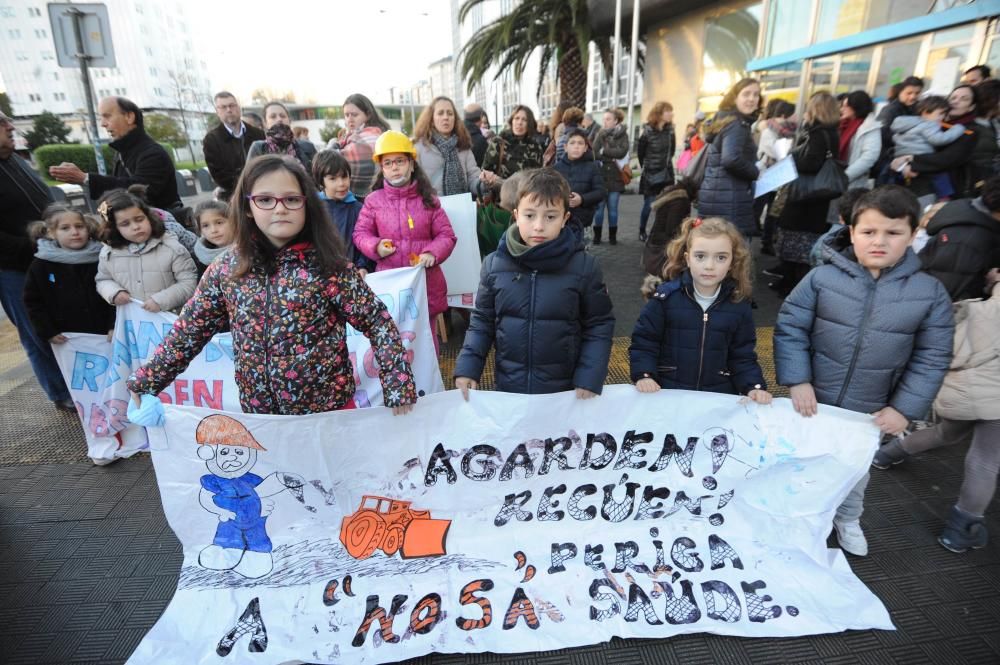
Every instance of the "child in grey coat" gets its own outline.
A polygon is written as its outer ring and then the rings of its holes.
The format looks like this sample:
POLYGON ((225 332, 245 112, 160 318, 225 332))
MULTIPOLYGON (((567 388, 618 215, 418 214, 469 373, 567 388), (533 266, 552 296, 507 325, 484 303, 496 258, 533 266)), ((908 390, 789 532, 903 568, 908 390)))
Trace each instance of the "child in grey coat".
MULTIPOLYGON (((907 429, 910 420, 922 418, 929 409, 950 365, 954 326, 950 297, 940 281, 922 271, 921 263, 910 247, 919 220, 919 205, 915 196, 901 186, 887 185, 866 194, 855 204, 848 227, 828 241, 825 254, 827 263, 811 271, 790 294, 780 310, 774 334, 774 354, 778 383, 789 386, 794 409, 806 418, 817 413, 818 403, 870 414, 884 434, 897 435, 907 429)), ((867 542, 859 524, 868 474, 851 490, 838 509, 833 523, 842 549, 858 556, 867 555, 867 542)))

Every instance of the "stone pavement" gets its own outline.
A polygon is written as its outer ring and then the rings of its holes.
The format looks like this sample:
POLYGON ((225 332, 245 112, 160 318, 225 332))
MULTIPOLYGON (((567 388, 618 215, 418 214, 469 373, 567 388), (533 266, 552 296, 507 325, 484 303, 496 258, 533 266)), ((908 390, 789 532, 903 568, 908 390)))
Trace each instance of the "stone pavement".
MULTIPOLYGON (((10 323, 0 322, 0 664, 123 663, 172 598, 182 558, 181 547, 165 521, 150 460, 145 454, 99 469, 86 460, 82 433, 76 418, 52 410, 34 379, 10 323)), ((856 573, 888 607, 898 631, 860 631, 780 640, 734 638, 700 634, 661 640, 618 640, 590 647, 529 654, 436 655, 412 660, 410 664, 518 663, 523 665, 817 663, 1000 664, 1000 548, 995 543, 976 553, 956 555, 942 549, 935 540, 961 481, 965 445, 923 455, 889 472, 874 471, 863 522, 872 548, 867 558, 848 557, 856 573)), ((609 382, 627 382, 627 337, 640 309, 637 222, 641 201, 636 195, 623 197, 620 245, 597 247, 617 313, 615 352, 609 382)), ((759 352, 765 369, 771 370, 770 331, 779 302, 762 286, 758 291, 759 352)), ((443 371, 447 376, 461 337, 462 320, 455 315, 452 338, 443 355, 443 371)), ((996 499, 988 514, 989 529, 1000 540, 1000 514, 996 499)))

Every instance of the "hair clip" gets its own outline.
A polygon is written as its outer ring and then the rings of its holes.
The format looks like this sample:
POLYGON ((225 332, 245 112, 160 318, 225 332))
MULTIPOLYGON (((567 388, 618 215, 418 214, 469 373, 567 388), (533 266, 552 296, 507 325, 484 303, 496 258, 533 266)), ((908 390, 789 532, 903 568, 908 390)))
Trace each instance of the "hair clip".
POLYGON ((98 206, 97 211, 106 222, 110 221, 108 215, 110 209, 109 202, 105 201, 98 206))
POLYGON ((696 228, 702 224, 704 220, 700 217, 697 218, 696 217, 692 223, 692 228, 696 228))

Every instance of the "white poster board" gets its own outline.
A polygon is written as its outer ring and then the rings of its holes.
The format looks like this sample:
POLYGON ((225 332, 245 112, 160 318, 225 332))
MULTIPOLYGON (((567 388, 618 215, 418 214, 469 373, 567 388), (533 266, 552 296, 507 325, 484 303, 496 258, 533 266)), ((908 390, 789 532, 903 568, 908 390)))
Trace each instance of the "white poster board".
POLYGON ((453 307, 474 308, 474 295, 478 288, 481 264, 477 232, 476 202, 467 193, 440 197, 441 204, 447 215, 457 238, 457 243, 450 257, 440 264, 448 285, 448 306, 453 307))

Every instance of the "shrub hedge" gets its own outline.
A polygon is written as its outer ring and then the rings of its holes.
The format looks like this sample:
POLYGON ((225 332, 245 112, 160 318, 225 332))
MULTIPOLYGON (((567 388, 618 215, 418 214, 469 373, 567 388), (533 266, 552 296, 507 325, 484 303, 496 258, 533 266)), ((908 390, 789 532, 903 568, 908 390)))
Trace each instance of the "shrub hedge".
MULTIPOLYGON (((40 173, 47 175, 49 167, 65 162, 73 163, 86 172, 97 172, 97 166, 93 146, 89 144, 63 144, 41 146, 32 152, 40 173)), ((114 161, 115 152, 105 143, 101 148, 105 163, 109 170, 114 161)), ((168 144, 160 143, 168 153, 173 160, 173 148, 168 144)))

